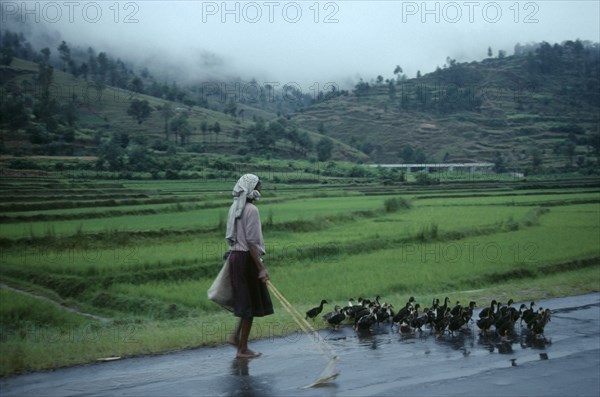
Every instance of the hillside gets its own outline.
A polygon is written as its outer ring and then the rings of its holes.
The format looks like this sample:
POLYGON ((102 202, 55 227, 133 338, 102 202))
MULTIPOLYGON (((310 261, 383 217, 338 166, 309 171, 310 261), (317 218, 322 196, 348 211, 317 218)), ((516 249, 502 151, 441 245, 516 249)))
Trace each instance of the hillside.
POLYGON ((292 118, 301 126, 308 129, 321 128, 326 135, 350 144, 368 154, 371 161, 386 163, 410 162, 481 161, 499 162, 508 167, 531 168, 593 167, 598 162, 600 131, 600 96, 598 44, 584 48, 579 42, 567 42, 562 45, 543 44, 528 54, 461 64, 449 59, 444 68, 415 79, 382 80, 358 83, 351 95, 340 95, 312 106, 292 118))
POLYGON ((5 31, 3 43, 0 70, 0 152, 6 160, 12 156, 83 156, 88 159, 87 170, 149 172, 154 176, 166 170, 199 170, 208 163, 197 156, 238 156, 236 161, 251 162, 253 156, 277 160, 346 161, 352 163, 494 162, 496 171, 515 171, 531 173, 564 172, 597 173, 600 148, 600 60, 598 44, 567 41, 560 45, 544 43, 522 47, 512 56, 486 59, 480 62, 460 63, 448 58, 444 67, 414 79, 408 79, 398 66, 394 78, 385 80, 380 76, 369 82, 360 81, 351 92, 335 90, 310 98, 296 92, 289 92, 297 101, 284 101, 266 86, 261 88, 260 99, 252 102, 212 89, 209 96, 200 86, 159 83, 146 68, 137 74, 121 60, 90 50, 83 56, 69 58, 66 67, 65 42, 58 46, 59 59, 47 48, 35 52, 24 38, 5 31), (20 54, 29 60, 17 58, 12 54, 20 54))
MULTIPOLYGON (((0 154, 12 156, 72 156, 115 157, 109 151, 117 151, 116 157, 128 156, 131 160, 133 150, 151 157, 169 156, 175 153, 273 156, 280 159, 317 158, 316 144, 325 137, 316 132, 299 128, 287 119, 260 108, 241 103, 235 104, 236 112, 226 113, 215 108, 184 104, 121 88, 61 71, 43 61, 33 62, 13 57, 9 65, 0 65, 0 86, 2 114, 0 121, 0 154), (139 118, 130 112, 133 102, 147 103, 148 114, 139 118), (49 75, 45 84, 44 73, 49 75)), ((329 158, 334 160, 359 161, 367 158, 363 153, 333 138, 329 158)), ((116 162, 103 168, 119 168, 116 162)))

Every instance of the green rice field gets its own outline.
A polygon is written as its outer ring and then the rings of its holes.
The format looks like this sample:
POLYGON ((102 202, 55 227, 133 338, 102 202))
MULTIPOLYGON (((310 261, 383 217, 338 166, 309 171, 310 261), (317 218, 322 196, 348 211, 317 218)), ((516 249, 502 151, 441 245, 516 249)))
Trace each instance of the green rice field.
MULTIPOLYGON (((113 181, 4 178, 0 183, 0 275, 1 279, 0 336, 0 376, 91 362, 104 358, 149 354, 220 343, 235 325, 235 318, 207 299, 206 292, 222 265, 226 216, 234 180, 206 181, 113 181)), ((324 299, 343 306, 349 298, 381 296, 383 300, 400 305, 410 295, 425 303, 436 297, 477 301, 481 307, 494 298, 525 300, 598 291, 600 287, 600 186, 587 184, 525 186, 515 183, 478 184, 425 187, 337 183, 291 184, 266 182, 259 206, 267 250, 265 261, 273 283, 301 313, 324 299)), ((276 315, 257 320, 252 337, 264 337, 296 331, 291 321, 276 303, 276 315)))

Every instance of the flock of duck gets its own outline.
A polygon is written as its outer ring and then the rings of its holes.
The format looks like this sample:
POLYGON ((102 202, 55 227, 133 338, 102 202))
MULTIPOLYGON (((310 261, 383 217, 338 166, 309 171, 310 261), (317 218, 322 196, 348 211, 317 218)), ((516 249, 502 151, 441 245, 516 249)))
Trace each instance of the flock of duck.
MULTIPOLYGON (((333 311, 323 315, 322 319, 332 326, 334 330, 345 324, 352 323, 355 330, 371 330, 376 326, 386 323, 401 333, 408 333, 423 332, 426 328, 440 336, 447 332, 453 336, 462 329, 468 329, 473 322, 478 326, 481 335, 488 335, 493 333, 503 338, 509 338, 515 334, 515 326, 518 322, 521 327, 526 327, 533 336, 545 339, 544 330, 551 317, 551 309, 535 308, 535 302, 531 302, 529 307, 522 303, 518 309, 513 306, 514 302, 511 298, 505 305, 493 299, 488 307, 484 307, 478 314, 477 318, 473 319, 476 302, 472 301, 463 307, 458 300, 454 306, 450 305, 450 300, 447 296, 441 305, 439 298, 434 298, 430 307, 423 307, 412 297, 396 312, 392 304, 380 302, 380 295, 373 300, 360 298, 356 301, 350 298, 347 306, 343 307, 336 305, 333 311)), ((322 312, 327 300, 322 300, 319 305, 306 312, 306 319, 310 318, 314 321, 322 312)))

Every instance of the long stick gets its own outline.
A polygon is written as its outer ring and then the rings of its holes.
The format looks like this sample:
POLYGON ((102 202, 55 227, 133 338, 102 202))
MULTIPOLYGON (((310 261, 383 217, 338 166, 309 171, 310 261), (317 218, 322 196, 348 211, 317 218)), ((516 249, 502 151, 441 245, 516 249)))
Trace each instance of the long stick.
POLYGON ((284 308, 291 316, 294 320, 299 326, 301 330, 308 334, 308 333, 312 332, 315 338, 315 343, 324 354, 329 356, 330 359, 336 359, 337 355, 335 351, 331 347, 320 335, 312 326, 287 300, 278 290, 272 283, 271 281, 267 281, 269 287, 276 297, 280 302, 284 308), (329 354, 326 353, 322 348, 322 346, 327 348, 329 354), (321 342, 320 345, 317 341, 321 342))

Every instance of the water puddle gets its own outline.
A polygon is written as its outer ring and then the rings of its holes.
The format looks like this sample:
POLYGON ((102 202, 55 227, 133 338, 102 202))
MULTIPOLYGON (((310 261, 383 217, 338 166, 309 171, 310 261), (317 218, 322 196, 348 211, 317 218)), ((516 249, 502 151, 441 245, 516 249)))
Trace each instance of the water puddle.
POLYGON ((444 395, 476 396, 481 395, 580 395, 597 397, 600 392, 600 292, 582 296, 536 301, 537 306, 552 308, 554 314, 546 328, 546 339, 533 337, 517 324, 516 335, 505 340, 495 335, 479 335, 479 329, 474 325, 453 335, 436 336, 428 331, 400 335, 395 328, 382 324, 369 331, 356 332, 350 327, 320 333, 340 357, 335 363, 339 375, 334 381, 309 389, 301 388, 315 381, 327 364, 308 336, 299 334, 281 338, 265 339, 252 343, 252 348, 262 352, 264 356, 253 360, 235 360, 233 347, 204 348, 154 357, 143 357, 2 379, 0 396, 56 396, 73 395, 106 396, 118 395, 147 396, 211 395, 222 396, 285 396, 444 395))

